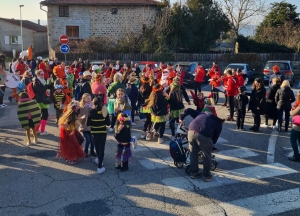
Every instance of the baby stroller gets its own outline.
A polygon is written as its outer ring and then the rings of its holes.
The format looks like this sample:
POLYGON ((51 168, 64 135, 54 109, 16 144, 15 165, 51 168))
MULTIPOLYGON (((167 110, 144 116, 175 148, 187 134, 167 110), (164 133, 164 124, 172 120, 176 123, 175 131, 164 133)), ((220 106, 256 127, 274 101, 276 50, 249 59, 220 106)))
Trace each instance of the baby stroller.
MULTIPOLYGON (((188 144, 187 135, 187 129, 182 125, 178 124, 177 130, 176 132, 175 139, 171 141, 169 145, 171 157, 172 157, 174 161, 174 165, 178 168, 182 168, 184 164, 188 165, 189 168, 189 156, 190 152, 188 144)), ((212 163, 211 170, 214 171, 217 167, 217 162, 215 158, 215 155, 212 155, 212 163)), ((204 153, 200 150, 198 154, 198 163, 202 165, 203 161, 204 153)))

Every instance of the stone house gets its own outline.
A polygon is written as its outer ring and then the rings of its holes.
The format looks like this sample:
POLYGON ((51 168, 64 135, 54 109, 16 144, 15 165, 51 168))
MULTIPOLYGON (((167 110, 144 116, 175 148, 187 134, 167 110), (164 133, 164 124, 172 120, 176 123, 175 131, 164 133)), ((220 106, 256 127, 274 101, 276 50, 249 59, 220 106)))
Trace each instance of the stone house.
MULTIPOLYGON (((17 58, 22 48, 22 44, 21 29, 20 20, 14 19, 0 18, 0 51, 6 53, 12 53, 15 49, 17 58)), ((47 32, 47 28, 39 24, 39 21, 36 23, 26 20, 22 20, 22 27, 23 45, 23 49, 26 50, 30 46, 32 46, 33 54, 36 55, 43 53, 47 53, 48 49, 47 32)))
POLYGON ((48 37, 49 45, 49 56, 54 58, 55 54, 54 48, 59 45, 59 37, 62 35, 67 35, 71 39, 86 39, 90 37, 98 37, 105 36, 115 40, 125 37, 129 33, 137 33, 141 32, 143 28, 151 26, 154 22, 158 7, 159 2, 154 0, 47 0, 40 2, 42 10, 43 6, 47 6, 48 37))

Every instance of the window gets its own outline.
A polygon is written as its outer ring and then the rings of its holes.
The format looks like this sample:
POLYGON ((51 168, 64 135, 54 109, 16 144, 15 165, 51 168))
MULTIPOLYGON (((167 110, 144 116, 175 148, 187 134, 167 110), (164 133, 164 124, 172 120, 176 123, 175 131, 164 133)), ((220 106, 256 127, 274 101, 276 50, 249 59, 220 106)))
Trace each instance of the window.
POLYGON ((71 38, 79 38, 79 26, 66 26, 66 35, 71 38))
POLYGON ((69 6, 59 6, 59 17, 69 17, 69 6))
POLYGON ((10 44, 18 44, 18 36, 11 36, 10 39, 10 44))
POLYGON ((116 8, 112 8, 111 10, 111 14, 117 14, 118 13, 118 9, 116 8))

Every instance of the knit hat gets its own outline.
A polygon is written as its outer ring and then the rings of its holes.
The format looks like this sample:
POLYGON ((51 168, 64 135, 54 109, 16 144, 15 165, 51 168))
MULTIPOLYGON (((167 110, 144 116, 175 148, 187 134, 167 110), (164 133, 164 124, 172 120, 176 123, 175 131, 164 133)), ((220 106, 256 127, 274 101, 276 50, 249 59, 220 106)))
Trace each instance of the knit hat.
POLYGON ((59 84, 55 85, 55 89, 63 89, 63 86, 61 85, 57 85, 59 84))
POLYGON ((99 70, 99 66, 97 65, 93 65, 92 68, 93 71, 97 70, 98 68, 99 70))

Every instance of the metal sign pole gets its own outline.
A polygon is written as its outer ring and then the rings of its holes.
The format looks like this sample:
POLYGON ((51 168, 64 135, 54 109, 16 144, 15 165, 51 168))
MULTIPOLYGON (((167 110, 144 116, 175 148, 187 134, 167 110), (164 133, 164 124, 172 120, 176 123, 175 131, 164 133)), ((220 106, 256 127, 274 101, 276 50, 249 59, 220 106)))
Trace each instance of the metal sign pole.
POLYGON ((65 64, 67 64, 66 61, 66 53, 64 53, 65 59, 65 64))

